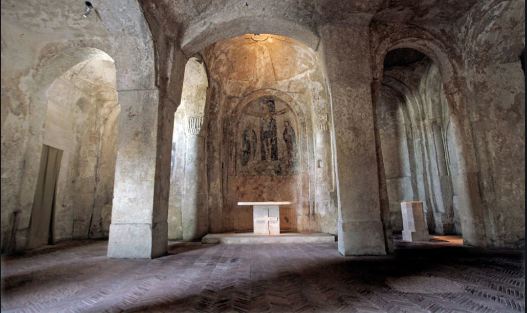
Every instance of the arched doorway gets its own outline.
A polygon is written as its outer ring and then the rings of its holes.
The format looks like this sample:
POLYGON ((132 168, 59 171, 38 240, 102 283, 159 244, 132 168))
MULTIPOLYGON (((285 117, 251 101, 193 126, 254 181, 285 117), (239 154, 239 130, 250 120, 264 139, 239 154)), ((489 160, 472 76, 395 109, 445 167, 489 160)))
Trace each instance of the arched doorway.
POLYGON ((449 111, 441 84, 440 73, 432 60, 416 50, 403 48, 390 51, 385 57, 383 78, 380 97, 376 107, 383 159, 390 211, 390 221, 393 231, 401 232, 402 228, 402 221, 400 203, 404 201, 422 200, 429 232, 437 234, 462 234, 458 211, 455 205, 450 166, 451 143, 448 136, 449 118, 449 111))
MULTIPOLYGON (((100 50, 93 49, 92 53, 87 53, 51 83, 44 91, 47 110, 43 127, 40 166, 30 220, 27 248, 33 248, 65 239, 74 238, 102 238, 108 236, 112 205, 115 165, 117 150, 117 119, 120 111, 117 100, 116 81, 116 72, 113 59, 100 50)), ((49 67, 54 71, 59 70, 55 67, 49 67)), ((41 73, 45 76, 52 73, 41 73)))
POLYGON ((400 201, 415 200, 423 202, 428 230, 433 234, 462 234, 466 244, 479 245, 484 239, 478 225, 482 225, 482 217, 478 203, 479 195, 473 191, 477 186, 470 186, 471 173, 467 171, 468 163, 466 140, 462 135, 463 103, 453 103, 455 97, 453 87, 455 79, 452 68, 444 55, 438 58, 434 53, 430 58, 427 53, 435 49, 419 49, 405 48, 404 42, 399 42, 385 54, 381 79, 379 79, 378 95, 376 103, 376 124, 381 151, 385 182, 389 211, 385 216, 386 221, 396 232, 402 229, 400 201))

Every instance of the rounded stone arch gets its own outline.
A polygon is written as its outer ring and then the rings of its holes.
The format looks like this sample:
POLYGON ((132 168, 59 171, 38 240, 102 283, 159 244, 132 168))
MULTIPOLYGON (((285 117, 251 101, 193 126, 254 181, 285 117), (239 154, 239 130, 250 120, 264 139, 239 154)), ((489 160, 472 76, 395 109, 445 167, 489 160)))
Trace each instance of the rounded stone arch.
MULTIPOLYGON (((22 129, 2 139, 16 142, 8 153, 2 153, 3 164, 9 164, 10 171, 17 174, 9 189, 2 189, 2 197, 3 217, 18 212, 19 223, 14 237, 8 244, 10 249, 23 250, 27 240, 24 229, 27 230, 39 168, 39 158, 42 151, 43 127, 47 109, 46 105, 47 91, 55 79, 59 77, 77 64, 89 59, 103 51, 114 60, 117 68, 116 84, 118 91, 132 91, 127 98, 135 96, 138 91, 156 89, 153 41, 138 1, 131 1, 123 8, 121 1, 92 1, 97 11, 97 16, 93 13, 83 22, 79 23, 78 17, 63 12, 78 12, 78 4, 70 3, 58 6, 43 6, 37 10, 32 6, 31 12, 52 16, 54 20, 38 24, 36 31, 45 34, 56 27, 42 29, 42 25, 56 25, 60 30, 55 34, 36 37, 28 42, 31 58, 17 65, 18 71, 11 81, 16 82, 20 92, 16 94, 21 100, 12 103, 24 110, 4 119, 8 114, 2 114, 2 126, 6 120, 11 129, 22 129), (58 33, 67 35, 58 37, 58 33)), ((32 14, 22 14, 20 22, 34 30, 36 24, 25 20, 31 18, 32 14)), ((119 103, 122 104, 125 97, 119 97, 119 103)), ((141 99, 137 99, 135 103, 141 103, 141 99)), ((6 242, 2 241, 2 250, 6 242)))
POLYGON ((306 26, 289 20, 273 17, 248 16, 238 17, 226 21, 222 21, 216 24, 212 23, 204 27, 200 24, 193 25, 184 32, 181 42, 181 49, 187 55, 192 55, 200 51, 214 43, 219 41, 249 33, 262 34, 275 34, 285 36, 300 41, 313 50, 317 50, 319 44, 320 38, 313 30, 306 26))
POLYGON ((414 49, 422 53, 432 60, 438 67, 441 77, 448 107, 451 113, 449 125, 452 129, 454 150, 453 156, 457 162, 455 175, 458 182, 453 185, 460 200, 461 212, 464 216, 461 220, 463 237, 466 244, 478 246, 485 246, 486 242, 484 230, 484 223, 480 205, 481 197, 477 188, 477 164, 474 154, 474 147, 470 141, 471 135, 470 127, 467 123, 467 112, 464 89, 466 85, 458 73, 458 67, 455 61, 455 57, 449 54, 440 41, 434 38, 429 34, 425 34, 421 37, 386 38, 379 43, 373 55, 372 69, 374 81, 382 83, 384 68, 384 60, 388 52, 400 48, 409 48, 414 49))
MULTIPOLYGON (((36 136, 30 136, 25 154, 26 162, 30 159, 35 159, 37 164, 40 157, 40 146, 42 142, 42 131, 44 124, 43 118, 46 114, 47 106, 47 92, 52 85, 54 81, 76 66, 82 63, 97 59, 114 62, 113 58, 105 52, 99 49, 90 47, 75 47, 67 49, 48 58, 43 60, 36 68, 32 78, 32 82, 29 86, 27 91, 30 96, 30 101, 32 109, 31 113, 28 117, 28 121, 29 127, 36 136)), ((28 179, 28 182, 23 183, 23 190, 33 190, 33 179, 28 179)), ((31 169, 26 167, 26 171, 34 172, 35 169, 31 169)), ((24 175, 24 177, 33 177, 30 175, 24 175)))
MULTIPOLYGON (((79 65, 92 61, 97 60, 115 63, 114 59, 108 54, 101 49, 90 47, 76 47, 67 49, 60 53, 54 55, 38 65, 33 76, 33 90, 30 90, 32 104, 35 108, 31 117, 30 123, 30 127, 36 130, 42 130, 45 121, 40 118, 45 115, 47 108, 47 95, 48 91, 56 80, 69 71, 79 65)), ((39 143, 42 138, 35 138, 39 143)), ((116 76, 117 74, 117 68, 115 67, 116 76)))
MULTIPOLYGON (((33 196, 37 187, 36 181, 39 175, 39 167, 44 144, 63 151, 64 156, 57 182, 57 190, 63 190, 67 184, 64 170, 70 168, 73 152, 69 151, 68 138, 55 134, 51 129, 47 129, 49 121, 57 121, 64 117, 57 116, 56 103, 50 103, 52 97, 56 101, 57 89, 56 82, 70 73, 77 73, 71 78, 75 80, 77 75, 89 77, 96 72, 85 72, 84 67, 88 66, 92 70, 100 65, 102 73, 97 70, 97 75, 104 75, 105 80, 95 87, 105 85, 109 83, 113 85, 115 95, 110 97, 115 105, 109 106, 107 90, 101 90, 91 93, 89 83, 85 86, 77 85, 77 87, 88 95, 97 97, 103 101, 103 105, 98 110, 103 110, 107 114, 104 119, 104 132, 111 131, 105 128, 113 128, 120 112, 116 94, 117 92, 115 62, 111 56, 102 50, 91 47, 72 47, 43 60, 36 68, 32 76, 32 82, 28 91, 32 108, 31 114, 27 118, 32 135, 28 136, 24 160, 27 165, 24 169, 21 191, 27 196, 20 197, 20 206, 22 218, 27 216, 28 224, 33 213, 33 196)), ((59 218, 65 206, 59 205, 56 212, 52 215, 52 220, 59 218)), ((54 235, 52 240, 69 238, 67 234, 63 232, 54 235)), ((29 234, 24 245, 29 244, 29 234)), ((53 232, 58 231, 54 226, 53 232)), ((97 229, 98 234, 101 229, 97 229)))
POLYGON ((209 78, 206 67, 200 55, 196 54, 186 60, 180 101, 174 113, 174 122, 172 134, 171 172, 170 179, 168 210, 168 238, 174 240, 193 240, 199 238, 207 233, 208 225, 208 220, 203 218, 207 211, 206 200, 208 196, 207 189, 206 162, 206 135, 202 130, 206 124, 205 120, 209 82, 209 78))
POLYGON ((454 94, 459 91, 459 77, 456 64, 453 62, 454 58, 446 52, 446 50, 438 40, 434 39, 426 39, 414 37, 406 37, 394 40, 391 38, 387 38, 380 43, 374 53, 373 70, 373 76, 375 80, 382 80, 384 69, 384 60, 388 52, 397 49, 404 48, 408 48, 416 50, 422 53, 433 61, 438 66, 443 82, 447 94, 454 94))
POLYGON ((198 52, 193 55, 187 59, 186 64, 187 63, 191 60, 195 60, 194 61, 199 63, 203 67, 204 75, 206 78, 206 82, 207 86, 211 86, 211 77, 209 67, 206 60, 203 56, 201 52, 198 52))
POLYGON ((181 100, 179 105, 178 103, 178 110, 181 105, 185 105, 185 109, 189 109, 197 112, 198 110, 203 115, 206 108, 206 92, 210 84, 210 79, 206 65, 199 55, 197 55, 187 59, 185 65, 185 69, 183 77, 183 82, 181 100), (200 95, 196 95, 197 92, 200 92, 200 95))
POLYGON ((40 64, 37 68, 34 80, 38 89, 37 93, 47 90, 54 81, 76 65, 96 59, 108 61, 115 63, 114 59, 104 51, 97 48, 89 47, 73 47, 54 55, 40 64))

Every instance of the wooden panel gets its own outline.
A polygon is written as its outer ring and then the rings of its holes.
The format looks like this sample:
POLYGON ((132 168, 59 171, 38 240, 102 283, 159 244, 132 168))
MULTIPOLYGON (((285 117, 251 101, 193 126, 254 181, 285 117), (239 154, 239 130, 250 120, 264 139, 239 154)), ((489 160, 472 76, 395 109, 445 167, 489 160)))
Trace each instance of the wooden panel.
POLYGON ((37 182, 37 187, 35 193, 30 223, 30 233, 27 248, 34 248, 48 244, 49 240, 55 201, 55 194, 56 184, 58 177, 62 155, 62 151, 44 144, 42 152, 39 176, 37 182))

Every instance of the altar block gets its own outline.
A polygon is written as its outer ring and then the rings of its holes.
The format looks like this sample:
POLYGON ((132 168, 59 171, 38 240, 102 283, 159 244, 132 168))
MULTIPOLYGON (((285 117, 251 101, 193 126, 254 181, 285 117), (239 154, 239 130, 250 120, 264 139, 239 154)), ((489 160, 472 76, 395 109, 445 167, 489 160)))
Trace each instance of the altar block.
POLYGON ((287 205, 292 204, 289 202, 238 202, 238 205, 253 205, 253 225, 254 233, 260 235, 280 235, 280 220, 279 205, 287 205))

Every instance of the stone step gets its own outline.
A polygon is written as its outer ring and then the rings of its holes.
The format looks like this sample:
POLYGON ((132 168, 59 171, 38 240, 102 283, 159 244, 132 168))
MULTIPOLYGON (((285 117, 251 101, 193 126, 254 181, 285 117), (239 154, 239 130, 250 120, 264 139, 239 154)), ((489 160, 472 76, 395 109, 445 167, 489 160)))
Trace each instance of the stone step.
POLYGON ((335 242, 336 236, 331 234, 323 233, 282 233, 278 235, 258 235, 251 233, 221 233, 219 234, 208 234, 202 238, 202 243, 207 244, 216 244, 220 243, 225 244, 265 244, 288 243, 320 243, 335 242))

